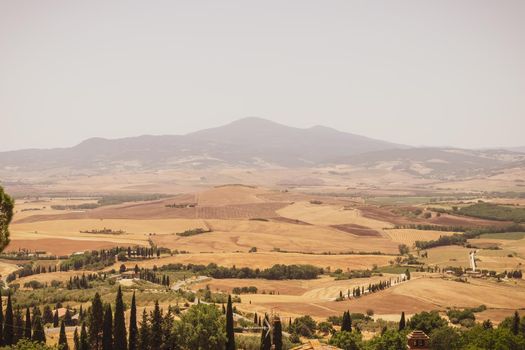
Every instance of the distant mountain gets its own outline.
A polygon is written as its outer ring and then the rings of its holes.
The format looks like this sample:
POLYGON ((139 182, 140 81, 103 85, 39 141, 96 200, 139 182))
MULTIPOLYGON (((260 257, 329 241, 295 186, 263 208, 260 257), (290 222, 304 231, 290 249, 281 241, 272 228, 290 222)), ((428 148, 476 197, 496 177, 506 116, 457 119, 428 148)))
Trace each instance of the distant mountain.
POLYGON ((469 150, 449 148, 415 148, 373 139, 320 126, 303 129, 286 126, 260 118, 244 118, 223 126, 202 130, 184 135, 142 136, 117 139, 91 138, 71 148, 48 149, 44 150, 33 149, 5 152, 0 152, 0 170, 12 172, 53 170, 57 175, 69 170, 76 172, 108 172, 119 169, 130 170, 148 170, 182 168, 202 168, 214 166, 285 167, 306 167, 344 165, 368 169, 382 169, 407 172, 416 176, 445 178, 493 173, 505 168, 525 166, 525 154, 506 150, 469 150))
POLYGON ((327 127, 317 126, 305 129, 290 127, 259 118, 245 118, 223 126, 199 131, 185 135, 144 136, 116 139, 91 138, 71 148, 50 149, 44 150, 34 149, 5 152, 0 152, 0 167, 24 170, 39 170, 57 168, 93 169, 124 168, 166 168, 178 166, 206 166, 222 164, 235 165, 270 165, 288 167, 309 166, 327 162, 334 159, 375 151, 407 148, 404 146, 339 131, 327 127))

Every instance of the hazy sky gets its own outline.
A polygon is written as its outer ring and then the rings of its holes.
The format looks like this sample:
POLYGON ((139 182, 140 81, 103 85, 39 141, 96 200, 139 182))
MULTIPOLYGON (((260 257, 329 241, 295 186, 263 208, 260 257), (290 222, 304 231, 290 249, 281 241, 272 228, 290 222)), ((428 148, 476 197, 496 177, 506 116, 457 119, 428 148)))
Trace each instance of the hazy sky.
POLYGON ((220 125, 245 116, 258 116, 301 128, 319 124, 371 137, 415 145, 450 145, 466 147, 525 146, 525 0, 501 0, 400 1, 393 0, 333 1, 328 0, 148 1, 93 1, 0 0, 0 150, 39 147, 71 146, 89 137, 98 136, 112 138, 145 134, 179 134, 220 125))

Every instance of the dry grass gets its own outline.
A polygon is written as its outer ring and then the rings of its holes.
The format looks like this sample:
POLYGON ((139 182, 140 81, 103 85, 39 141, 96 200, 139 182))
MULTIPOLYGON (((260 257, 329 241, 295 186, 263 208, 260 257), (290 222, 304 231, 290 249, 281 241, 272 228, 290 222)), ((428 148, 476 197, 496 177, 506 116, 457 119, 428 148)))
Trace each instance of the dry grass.
POLYGON ((393 225, 387 222, 367 218, 362 215, 359 209, 350 209, 346 210, 341 206, 323 205, 313 204, 306 202, 298 202, 277 211, 277 213, 281 216, 306 222, 311 224, 323 226, 347 224, 352 224, 366 227, 378 230, 387 227, 393 227, 393 225))
MULTIPOLYGON (((242 295, 242 304, 237 307, 246 311, 262 313, 272 310, 286 317, 296 317, 307 313, 320 320, 331 315, 337 315, 349 309, 353 312, 365 312, 369 309, 374 310, 376 318, 398 320, 400 313, 404 310, 408 315, 427 310, 444 310, 448 307, 456 307, 461 308, 485 305, 490 309, 490 319, 498 321, 507 316, 516 305, 522 305, 525 301, 525 290, 522 282, 517 284, 507 283, 499 284, 493 281, 470 279, 468 283, 462 283, 440 278, 436 275, 415 273, 412 280, 392 287, 384 291, 364 296, 358 299, 353 299, 340 302, 333 301, 333 297, 338 295, 339 289, 343 291, 354 286, 361 286, 366 285, 372 280, 363 279, 344 281, 335 281, 326 276, 314 281, 286 281, 291 282, 288 288, 279 281, 266 281, 258 285, 268 290, 280 291, 279 295, 262 294, 252 295, 242 295), (508 295, 516 296, 508 299, 508 295)), ((232 286, 257 285, 255 281, 245 284, 240 281, 231 281, 212 281, 208 284, 212 287, 227 288, 232 286)), ((477 319, 483 320, 485 316, 480 314, 477 319)))
MULTIPOLYGON (((421 259, 425 264, 443 267, 451 266, 456 267, 470 267, 469 258, 469 253, 474 249, 471 249, 459 246, 446 246, 429 249, 428 252, 428 259, 421 259)), ((477 250, 476 258, 480 260, 477 263, 479 269, 495 270, 501 272, 505 270, 520 269, 523 264, 525 264, 525 259, 518 256, 507 257, 510 251, 506 250, 477 250)))
MULTIPOLYGON (((215 263, 222 266, 230 267, 234 265, 238 267, 265 268, 273 266, 275 264, 309 264, 323 268, 329 267, 332 269, 340 268, 344 270, 348 269, 362 269, 371 268, 375 265, 381 266, 388 265, 393 256, 385 255, 321 255, 288 253, 266 252, 260 252, 256 253, 210 253, 188 254, 182 254, 139 262, 139 267, 147 267, 160 266, 172 263, 195 264, 204 264, 215 263)), ((135 266, 135 262, 127 262, 125 265, 131 268, 135 266)), ((119 263, 114 266, 118 269, 119 263)))
POLYGON ((394 229, 390 230, 384 230, 384 233, 393 241, 397 243, 404 244, 411 246, 417 241, 424 241, 435 240, 442 236, 452 235, 455 232, 431 231, 426 230, 404 229, 394 229))
MULTIPOLYGON (((17 247, 30 248, 23 245, 30 240, 38 240, 42 246, 37 248, 57 251, 61 251, 61 254, 89 249, 96 246, 95 242, 105 242, 103 247, 118 245, 149 245, 148 241, 151 233, 158 234, 166 234, 180 232, 194 228, 205 228, 204 222, 200 220, 168 219, 164 220, 155 220, 93 219, 85 219, 83 220, 61 220, 41 221, 25 223, 13 223, 10 228, 12 242, 8 250, 16 249, 17 247), (100 230, 105 228, 126 231, 122 234, 105 234, 83 233, 79 231, 100 230), (57 241, 52 239, 63 239, 67 246, 62 250, 60 246, 55 246, 57 241), (76 240, 77 246, 73 246, 76 240)), ((31 246, 36 246, 34 242, 31 246)))

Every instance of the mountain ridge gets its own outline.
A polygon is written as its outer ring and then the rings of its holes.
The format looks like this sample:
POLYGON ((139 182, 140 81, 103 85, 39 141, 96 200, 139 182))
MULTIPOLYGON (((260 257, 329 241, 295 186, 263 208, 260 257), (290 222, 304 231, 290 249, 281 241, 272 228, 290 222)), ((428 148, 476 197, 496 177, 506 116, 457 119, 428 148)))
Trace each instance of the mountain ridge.
POLYGON ((427 177, 472 176, 490 173, 509 167, 522 167, 525 162, 525 154, 502 149, 494 150, 471 150, 449 147, 412 147, 366 137, 319 125, 306 128, 295 128, 257 117, 248 117, 220 126, 201 130, 182 135, 145 135, 113 139, 95 137, 87 139, 72 147, 48 149, 29 149, 16 151, 0 152, 0 170, 31 171, 70 169, 105 172, 113 170, 168 169, 183 167, 202 168, 217 166, 263 167, 311 167, 345 165, 369 169, 378 168, 400 171, 427 177))
POLYGON ((260 118, 248 117, 217 127, 200 130, 183 135, 145 135, 113 139, 96 137, 87 139, 72 147, 47 149, 29 149, 14 151, 0 152, 0 161, 4 166, 26 167, 28 163, 37 168, 46 168, 50 166, 68 166, 81 167, 104 166, 113 163, 137 162, 145 166, 159 166, 163 163, 177 163, 185 159, 204 159, 220 161, 233 164, 256 164, 260 161, 281 166, 296 166, 317 164, 332 158, 342 156, 406 146, 339 131, 328 127, 316 126, 309 128, 295 128, 260 118))

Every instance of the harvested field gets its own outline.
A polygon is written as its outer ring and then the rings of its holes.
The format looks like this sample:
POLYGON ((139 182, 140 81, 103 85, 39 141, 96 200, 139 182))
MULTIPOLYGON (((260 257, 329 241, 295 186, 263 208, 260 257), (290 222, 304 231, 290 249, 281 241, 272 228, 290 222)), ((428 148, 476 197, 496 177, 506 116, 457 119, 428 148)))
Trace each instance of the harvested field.
POLYGON ((18 239, 12 240, 4 252, 15 252, 21 249, 26 249, 30 251, 44 251, 50 254, 57 255, 68 255, 76 252, 90 250, 108 249, 116 246, 118 244, 105 241, 99 241, 79 240, 60 238, 49 238, 45 239, 18 239))
POLYGON ((199 206, 211 206, 234 205, 253 203, 264 203, 269 202, 258 196, 269 192, 270 191, 252 186, 242 185, 221 185, 201 192, 196 194, 197 202, 199 206))
POLYGON ((288 223, 292 224, 301 225, 313 225, 311 224, 300 220, 287 218, 283 217, 275 217, 273 218, 269 218, 273 221, 288 223))
POLYGON ((94 219, 129 219, 133 220, 140 219, 146 220, 153 219, 238 219, 261 218, 268 218, 275 217, 278 209, 285 207, 289 203, 281 203, 277 202, 269 203, 253 203, 219 206, 202 206, 183 208, 174 208, 166 207, 166 205, 173 204, 174 200, 165 200, 161 201, 151 202, 146 203, 103 207, 83 212, 77 212, 65 214, 43 215, 33 215, 16 221, 15 223, 27 223, 43 221, 94 219))
POLYGON ((152 236, 152 240, 158 245, 174 249, 185 250, 192 252, 203 252, 246 251, 255 246, 258 250, 271 251, 275 249, 286 251, 314 253, 336 252, 369 252, 380 251, 386 253, 397 253, 397 244, 389 239, 382 237, 362 237, 346 233, 327 226, 300 225, 277 222, 268 222, 256 220, 205 220, 213 232, 189 237, 179 237, 172 235, 160 235, 152 236))
MULTIPOLYGON (((390 255, 322 255, 289 253, 267 252, 258 252, 256 253, 210 253, 188 254, 180 254, 172 256, 138 262, 139 267, 147 267, 151 268, 155 265, 159 267, 170 263, 197 264, 204 264, 215 263, 222 266, 230 267, 235 265, 237 267, 267 268, 277 264, 310 264, 318 267, 335 269, 340 268, 344 270, 351 269, 368 269, 372 268, 374 264, 380 266, 388 265, 394 257, 390 255)), ((126 266, 130 268, 134 267, 136 262, 125 262, 126 266)), ((119 263, 114 266, 118 269, 119 263)))
POLYGON ((360 210, 352 209, 345 210, 344 207, 341 207, 329 205, 322 205, 312 204, 305 202, 298 202, 277 211, 279 215, 292 219, 300 220, 315 225, 325 226, 347 224, 352 224, 373 229, 382 229, 386 227, 393 227, 390 223, 384 221, 366 218, 362 215, 360 210))
POLYGON ((115 242, 143 243, 146 242, 151 234, 167 234, 180 232, 195 228, 206 228, 204 221, 200 220, 177 219, 157 220, 137 220, 115 219, 80 219, 76 220, 56 220, 25 223, 16 223, 11 226, 12 239, 34 239, 60 237, 68 239, 99 240, 115 242), (89 233, 84 231, 99 230, 110 229, 114 231, 125 231, 121 234, 101 233, 89 233))
POLYGON ((446 236, 454 234, 454 232, 436 231, 425 230, 407 229, 393 229, 389 230, 384 230, 385 235, 389 237, 393 241, 399 243, 405 244, 411 246, 417 241, 424 241, 435 240, 442 236, 446 236))
MULTIPOLYGON (((452 266, 453 267, 470 267, 469 258, 468 254, 474 249, 471 249, 459 246, 446 246, 444 247, 438 247, 427 250, 428 255, 428 259, 422 259, 422 261, 429 265, 444 267, 452 266)), ((525 259, 519 256, 507 256, 511 252, 505 249, 501 250, 482 249, 477 251, 476 255, 478 268, 481 269, 500 271, 515 269, 525 264, 525 259)))
MULTIPOLYGON (((349 309, 353 312, 359 312, 364 313, 371 308, 375 313, 375 318, 393 318, 397 320, 402 310, 409 315, 418 312, 432 310, 444 310, 450 306, 461 308, 485 305, 489 308, 491 319, 498 321, 507 316, 510 309, 525 302, 525 290, 522 285, 504 284, 499 284, 493 281, 469 279, 469 283, 462 283, 440 278, 436 275, 416 274, 413 279, 379 292, 356 299, 352 299, 339 302, 327 300, 342 291, 357 285, 365 285, 369 284, 369 279, 363 279, 344 281, 335 281, 326 276, 314 281, 290 281, 293 287, 288 290, 279 288, 279 283, 274 283, 275 290, 279 291, 279 295, 259 294, 242 296, 242 304, 237 307, 247 311, 262 313, 274 310, 286 317, 296 317, 306 314, 311 315, 318 319, 322 319, 332 315, 337 315, 349 309), (516 299, 508 299, 508 295, 513 295, 517 292, 516 299)), ((222 286, 244 286, 243 280, 229 281, 223 283, 216 281, 222 286)), ((265 290, 269 290, 274 281, 266 281, 265 290)), ((478 314, 477 318, 483 320, 483 314, 478 314)), ((209 286, 214 286, 214 279, 209 286)))
POLYGON ((359 236, 377 237, 381 237, 381 235, 378 231, 364 227, 364 226, 353 224, 342 224, 338 225, 330 225, 330 227, 337 229, 337 230, 353 234, 359 236))

